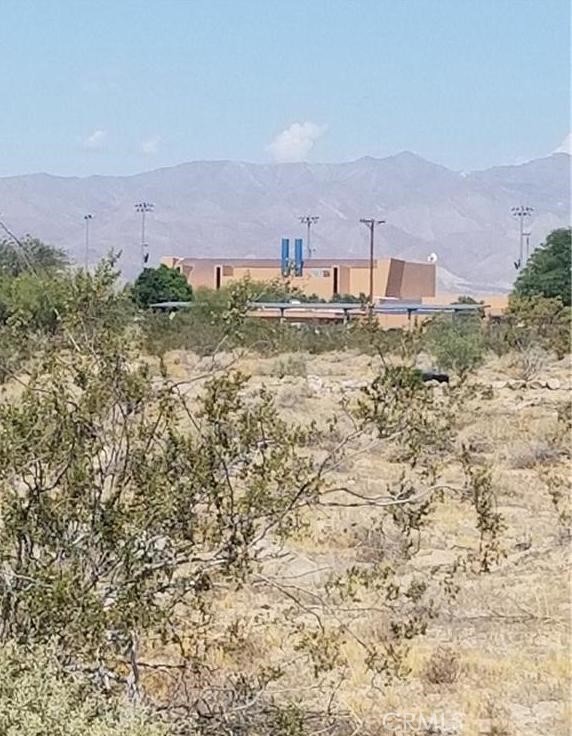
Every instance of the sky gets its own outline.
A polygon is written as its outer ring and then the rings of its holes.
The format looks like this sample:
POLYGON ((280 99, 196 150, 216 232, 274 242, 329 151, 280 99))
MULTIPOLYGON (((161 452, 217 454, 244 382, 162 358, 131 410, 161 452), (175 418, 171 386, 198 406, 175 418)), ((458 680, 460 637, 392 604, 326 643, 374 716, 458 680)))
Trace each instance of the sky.
POLYGON ((407 149, 456 170, 472 170, 544 156, 559 148, 570 132, 570 8, 568 0, 0 0, 2 63, 0 69, 0 177, 42 171, 62 175, 123 175, 194 160, 231 159, 257 162, 288 161, 346 161, 368 155, 382 157, 407 149))

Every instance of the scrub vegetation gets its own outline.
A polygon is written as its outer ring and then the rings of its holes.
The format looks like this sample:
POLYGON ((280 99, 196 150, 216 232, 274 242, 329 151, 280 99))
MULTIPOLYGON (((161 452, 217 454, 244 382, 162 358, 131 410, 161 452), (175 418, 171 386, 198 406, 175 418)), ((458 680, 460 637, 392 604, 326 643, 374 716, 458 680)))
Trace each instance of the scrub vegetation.
POLYGON ((3 273, 0 292, 0 609, 0 729, 3 733, 120 736, 277 736, 385 734, 415 725, 418 733, 567 734, 570 725, 566 705, 569 680, 569 542, 570 405, 566 306, 554 296, 515 295, 506 319, 495 325, 480 319, 437 319, 409 331, 385 332, 369 321, 322 329, 262 324, 248 318, 246 304, 261 287, 246 281, 216 293, 192 295, 200 305, 171 319, 137 310, 128 289, 119 289, 112 258, 89 274, 54 262, 41 269, 30 254, 19 272, 3 273), (450 373, 448 385, 423 381, 418 367, 423 360, 450 373), (542 351, 542 361, 529 358, 532 347, 542 351))

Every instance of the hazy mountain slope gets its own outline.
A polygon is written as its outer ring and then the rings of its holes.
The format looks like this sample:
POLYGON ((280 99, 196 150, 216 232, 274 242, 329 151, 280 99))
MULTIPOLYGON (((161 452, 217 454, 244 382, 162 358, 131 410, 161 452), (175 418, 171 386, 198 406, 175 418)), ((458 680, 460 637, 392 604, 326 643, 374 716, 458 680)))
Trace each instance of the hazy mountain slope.
POLYGON ((223 161, 189 163, 128 177, 63 178, 44 174, 0 178, 0 212, 17 233, 29 233, 67 248, 78 261, 83 261, 85 212, 92 213, 90 261, 94 261, 111 248, 123 249, 122 265, 127 275, 133 275, 139 265, 139 220, 132 205, 140 199, 155 203, 155 212, 149 216, 147 232, 152 262, 167 254, 186 255, 256 256, 278 254, 280 237, 306 235, 296 217, 307 212, 321 216, 313 232, 313 242, 319 254, 367 256, 367 233, 358 218, 372 215, 388 222, 379 229, 378 252, 423 260, 433 251, 437 253, 449 281, 455 277, 481 287, 507 287, 514 276, 513 262, 518 248, 518 227, 510 215, 510 207, 521 202, 537 207, 531 242, 538 243, 550 229, 569 223, 570 186, 569 181, 570 156, 561 153, 518 166, 505 166, 464 175, 429 162, 409 152, 382 159, 367 158, 340 164, 300 164, 265 165, 223 161))

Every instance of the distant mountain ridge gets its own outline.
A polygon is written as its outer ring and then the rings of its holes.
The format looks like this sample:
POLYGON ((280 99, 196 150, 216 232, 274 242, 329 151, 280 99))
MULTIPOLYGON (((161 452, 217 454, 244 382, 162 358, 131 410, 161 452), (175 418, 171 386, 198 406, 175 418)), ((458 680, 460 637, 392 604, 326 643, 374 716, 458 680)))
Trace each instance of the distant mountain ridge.
POLYGON ((16 233, 28 233, 63 247, 81 264, 84 256, 84 215, 91 212, 90 259, 92 263, 111 249, 122 250, 121 266, 126 275, 132 277, 140 266, 140 221, 134 210, 135 201, 152 201, 156 208, 146 221, 151 263, 156 263, 162 255, 239 257, 278 256, 281 236, 304 237, 306 233, 297 216, 310 213, 321 217, 311 234, 317 257, 367 257, 367 233, 358 221, 362 217, 378 217, 386 221, 376 236, 378 254, 424 261, 431 252, 437 253, 442 288, 474 290, 508 289, 514 277, 513 263, 518 253, 518 225, 510 215, 512 205, 529 204, 536 208, 530 244, 537 245, 550 230, 570 224, 570 155, 560 152, 519 165, 497 167, 465 174, 430 162, 413 153, 405 152, 382 159, 369 157, 339 164, 256 164, 227 161, 198 161, 124 177, 94 176, 83 178, 36 174, 0 178, 0 212, 16 233))

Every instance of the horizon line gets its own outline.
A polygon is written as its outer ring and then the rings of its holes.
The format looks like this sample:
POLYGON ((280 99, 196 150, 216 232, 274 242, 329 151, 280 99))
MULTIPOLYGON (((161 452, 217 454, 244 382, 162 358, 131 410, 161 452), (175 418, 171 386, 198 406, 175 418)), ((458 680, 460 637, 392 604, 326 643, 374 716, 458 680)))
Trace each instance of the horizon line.
POLYGON ((443 169, 449 172, 460 176, 487 171, 498 168, 514 168, 524 166, 533 162, 548 159, 554 156, 566 156, 571 158, 572 154, 565 151, 553 151, 548 154, 517 163, 496 164, 492 166, 467 170, 450 168, 408 149, 404 149, 395 153, 384 156, 376 156, 368 154, 352 159, 336 161, 259 162, 240 159, 193 159, 163 166, 147 169, 130 174, 100 174, 96 173, 80 175, 68 174, 58 174, 45 171, 35 171, 17 174, 0 175, 0 180, 44 176, 59 179, 70 179, 86 180, 91 178, 110 179, 126 179, 197 164, 227 164, 244 165, 265 168, 304 166, 310 167, 351 165, 366 160, 385 161, 403 156, 410 156, 421 161, 443 169))

